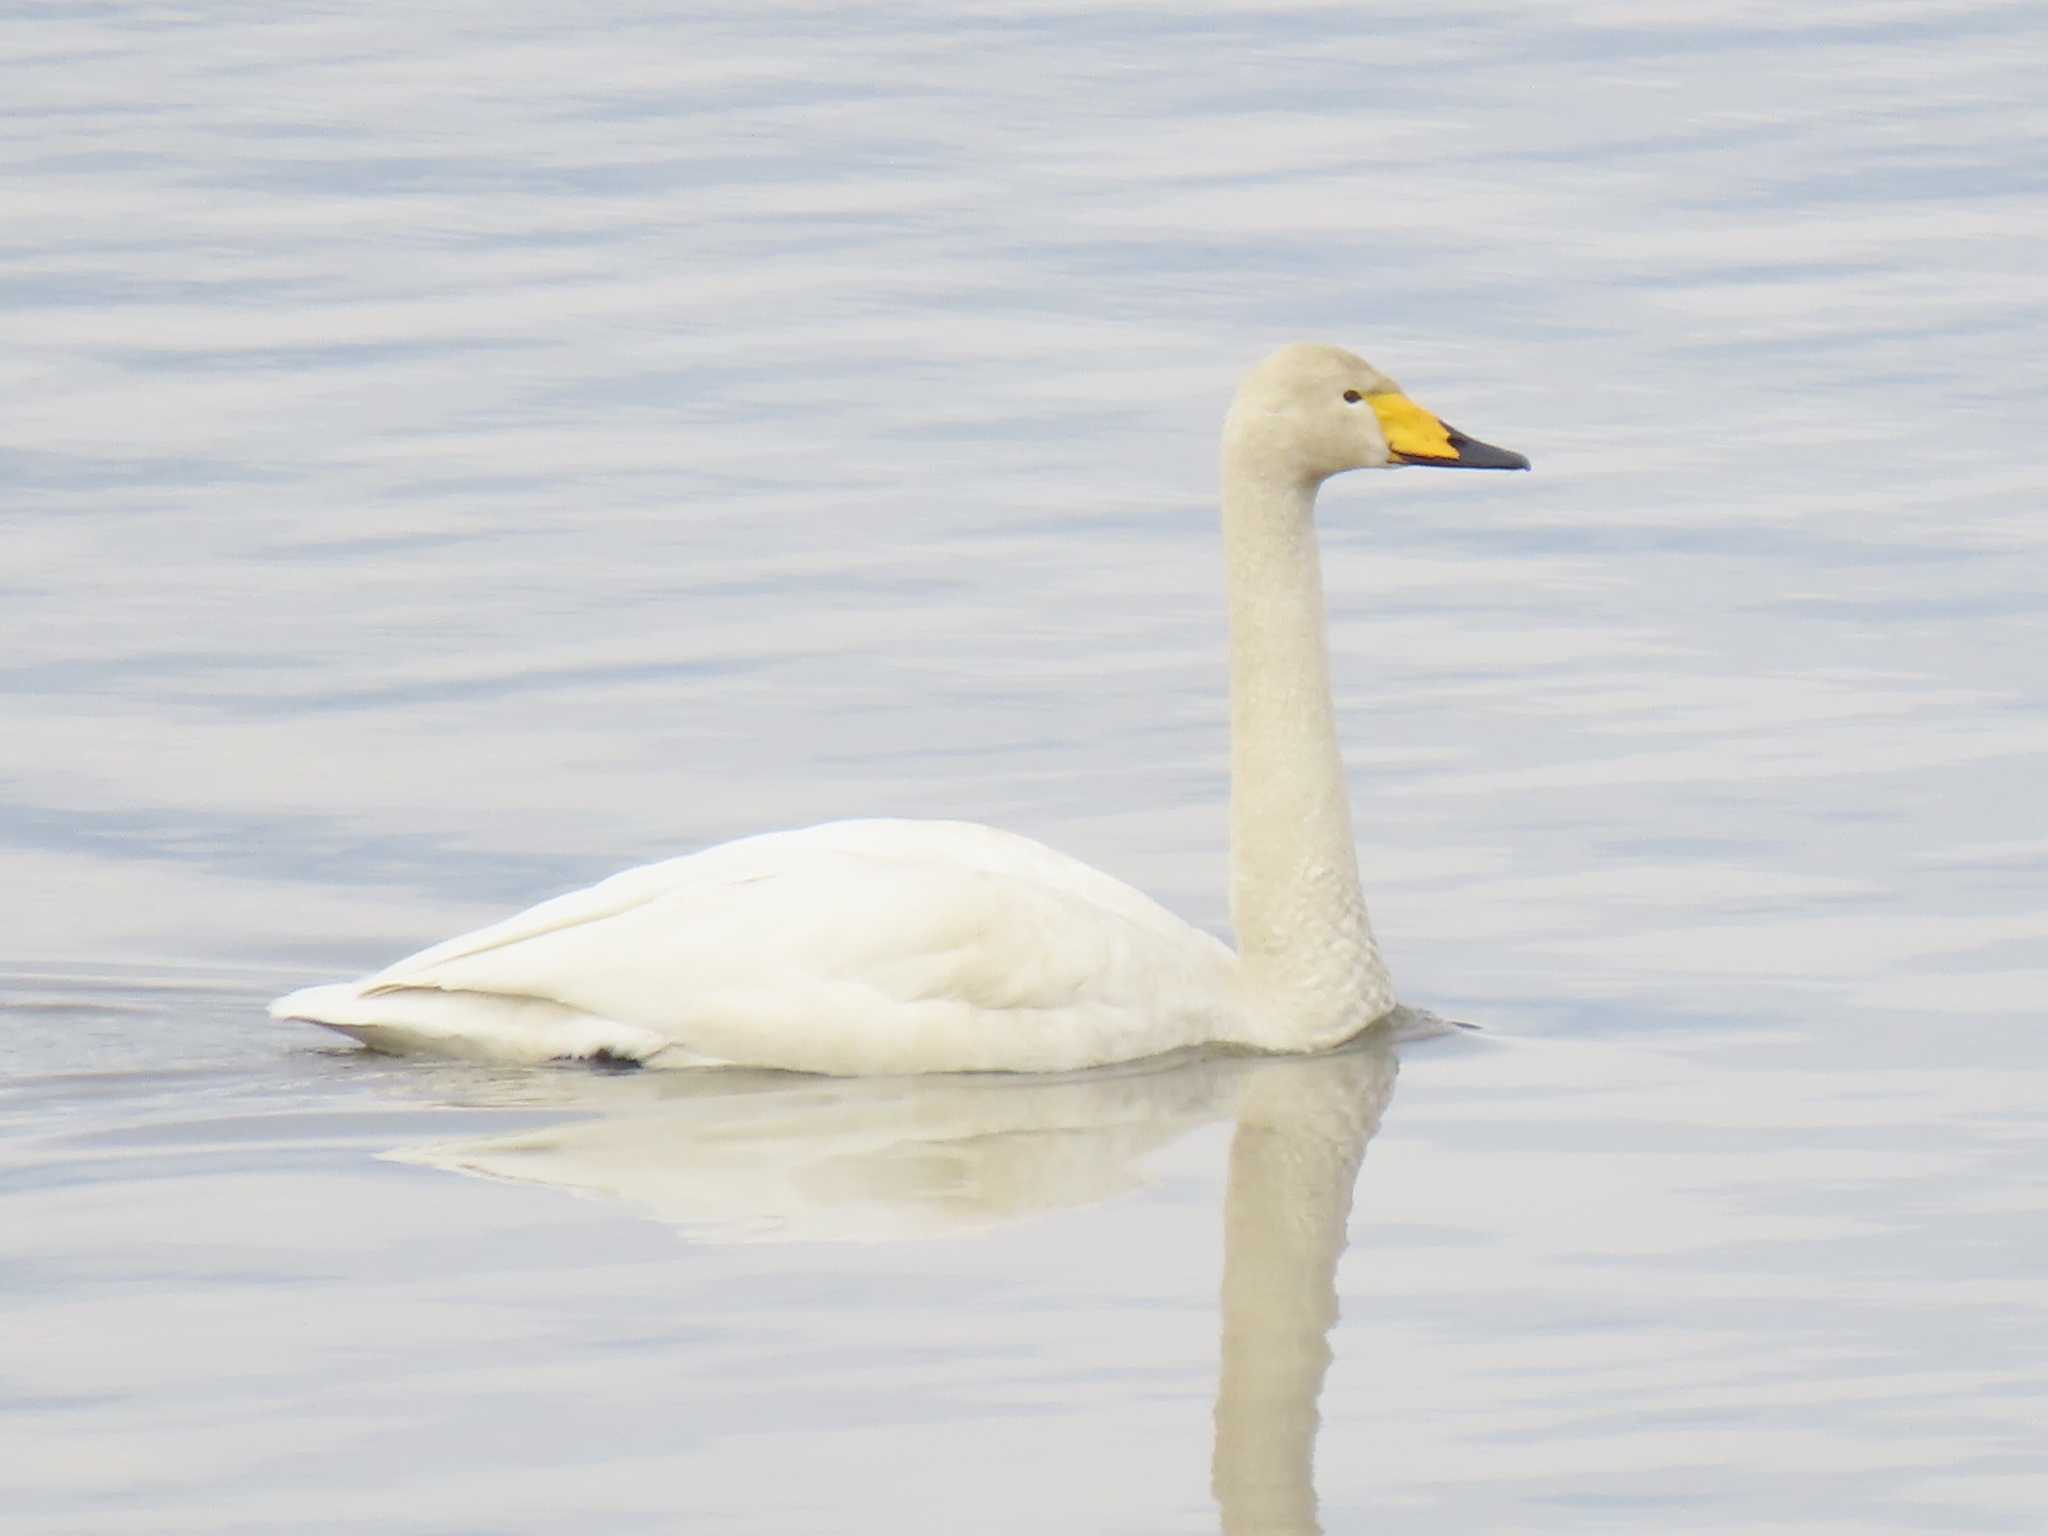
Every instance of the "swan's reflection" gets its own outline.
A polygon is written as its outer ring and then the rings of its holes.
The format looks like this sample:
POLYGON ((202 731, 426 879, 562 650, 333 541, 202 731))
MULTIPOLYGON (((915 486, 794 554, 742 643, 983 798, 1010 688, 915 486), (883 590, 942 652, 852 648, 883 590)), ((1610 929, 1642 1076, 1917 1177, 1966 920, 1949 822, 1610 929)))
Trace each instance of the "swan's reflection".
MULTIPOLYGON (((708 1074, 651 1074, 628 1085, 592 1084, 584 1091, 608 1101, 611 1114, 545 1130, 417 1147, 391 1154, 402 1160, 479 1176, 536 1183, 626 1202, 658 1219, 718 1240, 887 1238, 937 1234, 1100 1201, 1143 1184, 1142 1158, 1197 1125, 1235 1118, 1226 1194, 1221 1363, 1211 1478, 1226 1534, 1318 1532, 1312 1457, 1336 1303, 1335 1278, 1359 1163, 1392 1092, 1396 1071, 1391 1034, 1375 1031, 1341 1052, 1313 1058, 1192 1057, 1061 1077, 935 1077, 889 1081, 708 1074), (622 1114, 616 1089, 630 1086, 634 1100, 622 1114)), ((552 1080, 572 1096, 577 1078, 552 1080)))
POLYGON ((1320 1391, 1331 1357, 1328 1334, 1337 1317, 1336 1269, 1345 1244, 1354 1184, 1367 1143, 1377 1129, 1395 1084, 1396 1060, 1389 1046, 1383 1045, 1324 1058, 1290 1058, 1263 1063, 1239 1103, 1226 1189, 1221 1359, 1211 1483, 1227 1536, 1286 1536, 1319 1532, 1312 1472, 1320 1391))

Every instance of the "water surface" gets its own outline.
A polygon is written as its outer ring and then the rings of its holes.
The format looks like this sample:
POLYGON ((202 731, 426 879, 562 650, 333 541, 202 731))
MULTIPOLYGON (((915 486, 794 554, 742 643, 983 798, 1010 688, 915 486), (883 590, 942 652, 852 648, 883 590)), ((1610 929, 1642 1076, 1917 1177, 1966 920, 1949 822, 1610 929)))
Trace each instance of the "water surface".
POLYGON ((777 11, 226 12, 112 4, 18 11, 4 27, 0 506, 0 1290, 10 1315, 0 1524, 26 1531, 1030 1530, 2033 1531, 2048 1500, 2036 1452, 2048 1381, 2044 1133, 2048 535, 2041 524, 2040 21, 2027 6, 1910 3, 1775 9, 1586 4, 1547 20, 1502 7, 777 11), (1340 701, 1369 897, 1404 995, 1483 1030, 1327 1063, 1194 1060, 1042 1084, 697 1083, 381 1063, 263 1020, 260 1003, 634 862, 744 832, 855 813, 969 816, 1049 839, 1222 928, 1224 749, 1212 439, 1236 371, 1297 336, 1355 344, 1461 428, 1530 453, 1535 475, 1351 477, 1323 510, 1340 701))

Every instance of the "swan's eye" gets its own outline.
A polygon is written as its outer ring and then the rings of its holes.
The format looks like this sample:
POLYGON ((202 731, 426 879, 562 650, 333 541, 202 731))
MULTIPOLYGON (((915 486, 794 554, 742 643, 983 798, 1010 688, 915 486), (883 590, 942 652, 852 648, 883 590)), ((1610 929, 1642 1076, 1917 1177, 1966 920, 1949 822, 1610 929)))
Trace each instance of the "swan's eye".
POLYGON ((1358 404, 1363 398, 1360 392, 1354 389, 1344 391, 1343 400, 1349 404, 1358 404))

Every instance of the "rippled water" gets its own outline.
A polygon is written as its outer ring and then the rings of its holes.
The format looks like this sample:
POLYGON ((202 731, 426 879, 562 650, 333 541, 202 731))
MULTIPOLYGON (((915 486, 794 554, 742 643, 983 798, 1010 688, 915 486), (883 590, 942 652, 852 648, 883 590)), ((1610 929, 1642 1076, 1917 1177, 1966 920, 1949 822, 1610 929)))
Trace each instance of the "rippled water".
POLYGON ((1647 6, 1508 6, 788 10, 24 7, 1 19, 0 470, 0 1298, 0 1527, 30 1531, 1034 1530, 2035 1531, 2046 1508, 2048 872, 2042 417, 2040 16, 2022 5, 1647 6), (866 1083, 508 1074, 377 1061, 266 1022, 259 1003, 627 864, 747 831, 859 812, 973 816, 1049 839, 1221 927, 1224 751, 1212 436, 1236 371, 1296 336, 1355 344, 1459 426, 1532 455, 1531 477, 1353 477, 1330 487, 1323 518, 1344 726, 1374 917, 1407 998, 1484 1026, 1388 1055, 1379 1046, 1316 1063, 1193 1060, 1051 1082, 866 1083))

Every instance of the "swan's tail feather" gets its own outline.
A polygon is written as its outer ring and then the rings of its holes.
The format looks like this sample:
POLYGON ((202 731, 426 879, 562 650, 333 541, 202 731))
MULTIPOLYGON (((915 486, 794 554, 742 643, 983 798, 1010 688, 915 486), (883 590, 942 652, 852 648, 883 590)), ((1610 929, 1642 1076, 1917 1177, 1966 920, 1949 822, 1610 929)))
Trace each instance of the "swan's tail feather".
POLYGON ((369 1049, 391 1055, 421 1055, 502 1064, 531 1064, 568 1060, 647 1065, 673 1049, 669 1039, 643 1028, 605 1019, 541 998, 344 983, 306 987, 269 1004, 272 1018, 312 1022, 358 1041, 369 1049))

